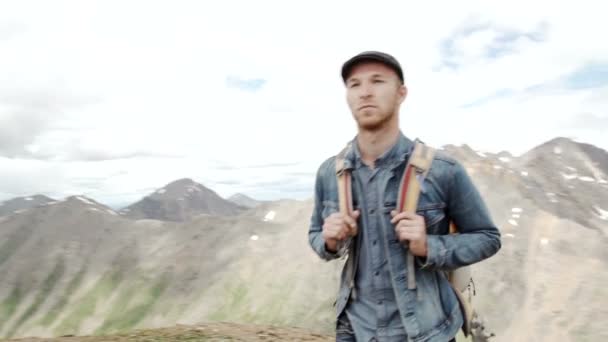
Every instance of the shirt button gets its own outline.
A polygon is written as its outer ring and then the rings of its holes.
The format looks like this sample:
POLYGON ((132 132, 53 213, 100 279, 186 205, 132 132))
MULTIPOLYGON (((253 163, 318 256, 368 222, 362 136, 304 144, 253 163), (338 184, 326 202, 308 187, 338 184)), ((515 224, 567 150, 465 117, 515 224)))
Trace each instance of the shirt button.
POLYGON ((376 271, 375 274, 377 276, 379 276, 380 272, 378 271, 376 271))
POLYGON ((377 244, 377 240, 373 240, 373 245, 376 245, 377 244))
POLYGON ((382 305, 383 303, 382 299, 381 301, 380 299, 377 303, 379 304, 377 305, 382 305))
POLYGON ((374 214, 375 213, 375 209, 370 209, 369 212, 370 214, 374 214))

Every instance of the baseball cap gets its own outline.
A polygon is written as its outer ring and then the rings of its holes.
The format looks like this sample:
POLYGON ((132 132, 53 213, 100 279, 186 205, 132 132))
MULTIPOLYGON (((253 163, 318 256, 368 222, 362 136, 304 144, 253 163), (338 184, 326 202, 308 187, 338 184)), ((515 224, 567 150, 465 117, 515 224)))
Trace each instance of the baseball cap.
POLYGON ((394 70, 397 74, 402 83, 404 83, 403 71, 397 59, 390 55, 386 53, 378 51, 366 51, 358 54, 354 56, 345 62, 342 67, 341 74, 344 83, 349 76, 351 71, 354 66, 361 62, 368 61, 373 61, 382 63, 394 70))

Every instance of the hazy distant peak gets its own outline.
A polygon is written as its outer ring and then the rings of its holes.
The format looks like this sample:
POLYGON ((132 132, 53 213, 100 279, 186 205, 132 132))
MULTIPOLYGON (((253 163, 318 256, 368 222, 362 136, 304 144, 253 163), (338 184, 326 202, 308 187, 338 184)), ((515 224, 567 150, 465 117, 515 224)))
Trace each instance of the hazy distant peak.
POLYGON ((34 195, 18 197, 2 201, 0 201, 0 217, 7 214, 21 212, 21 211, 55 202, 55 200, 47 196, 39 194, 34 195))
POLYGON ((182 178, 169 183, 146 196, 141 200, 127 207, 120 210, 120 213, 126 217, 137 219, 151 219, 171 221, 186 221, 201 214, 222 215, 233 215, 238 213, 242 209, 236 204, 222 198, 214 191, 200 184, 189 178, 182 178))
POLYGON ((240 193, 236 193, 228 198, 228 200, 241 206, 248 208, 253 208, 259 205, 261 203, 260 202, 244 194, 240 193))

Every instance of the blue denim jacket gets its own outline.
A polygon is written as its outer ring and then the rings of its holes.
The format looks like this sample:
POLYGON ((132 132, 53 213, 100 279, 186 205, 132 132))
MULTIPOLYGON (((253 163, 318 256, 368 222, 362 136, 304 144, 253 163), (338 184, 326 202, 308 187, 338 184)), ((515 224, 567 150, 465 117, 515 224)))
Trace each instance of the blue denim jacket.
MULTIPOLYGON (((418 214, 424 216, 427 229, 428 254, 426 258, 416 258, 416 289, 408 290, 406 263, 407 247, 398 241, 391 220, 390 211, 395 209, 400 180, 414 143, 401 133, 398 143, 404 153, 394 156, 389 173, 381 180, 383 216, 382 225, 384 238, 388 240, 386 244, 391 281, 403 325, 410 340, 414 342, 431 341, 444 342, 455 336, 463 322, 458 300, 444 272, 481 261, 497 253, 501 246, 500 233, 493 222, 488 209, 476 187, 461 164, 441 151, 437 151, 429 172, 423 183, 417 210, 418 214), (450 218, 457 225, 460 234, 448 235, 450 218)), ((336 254, 326 251, 322 231, 323 222, 330 214, 338 211, 338 198, 335 165, 335 157, 330 157, 322 163, 317 172, 315 184, 315 202, 309 229, 309 242, 313 250, 323 259, 328 261, 348 255, 341 277, 341 282, 336 304, 336 317, 340 316, 351 297, 355 295, 353 282, 355 278, 357 261, 357 251, 361 246, 357 236, 343 245, 351 248, 341 248, 336 254)), ((360 220, 368 220, 359 183, 353 178, 353 200, 355 208, 361 210, 360 220)), ((345 157, 345 167, 351 170, 354 166, 354 152, 345 157)), ((364 221, 359 226, 369 225, 364 221)))

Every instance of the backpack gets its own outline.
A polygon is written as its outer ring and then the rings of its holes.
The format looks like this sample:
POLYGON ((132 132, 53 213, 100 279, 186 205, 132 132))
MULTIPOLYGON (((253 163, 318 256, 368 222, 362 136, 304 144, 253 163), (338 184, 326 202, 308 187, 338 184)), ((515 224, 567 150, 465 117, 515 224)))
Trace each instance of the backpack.
MULTIPOLYGON (((400 212, 408 210, 415 211, 417 207, 421 186, 430 169, 435 154, 435 150, 416 139, 414 148, 401 179, 398 194, 396 211, 400 212)), ((466 266, 446 272, 447 278, 458 299, 463 317, 463 333, 467 338, 471 333, 471 324, 473 317, 472 297, 475 292, 470 266, 466 266)), ((344 159, 351 147, 351 142, 336 157, 336 173, 338 188, 339 209, 342 214, 349 215, 353 212, 352 191, 352 176, 344 167, 344 159)), ((407 256, 408 289, 416 289, 414 256, 408 249, 407 256)), ((458 234, 458 230, 454 223, 450 220, 449 234, 458 234)))

